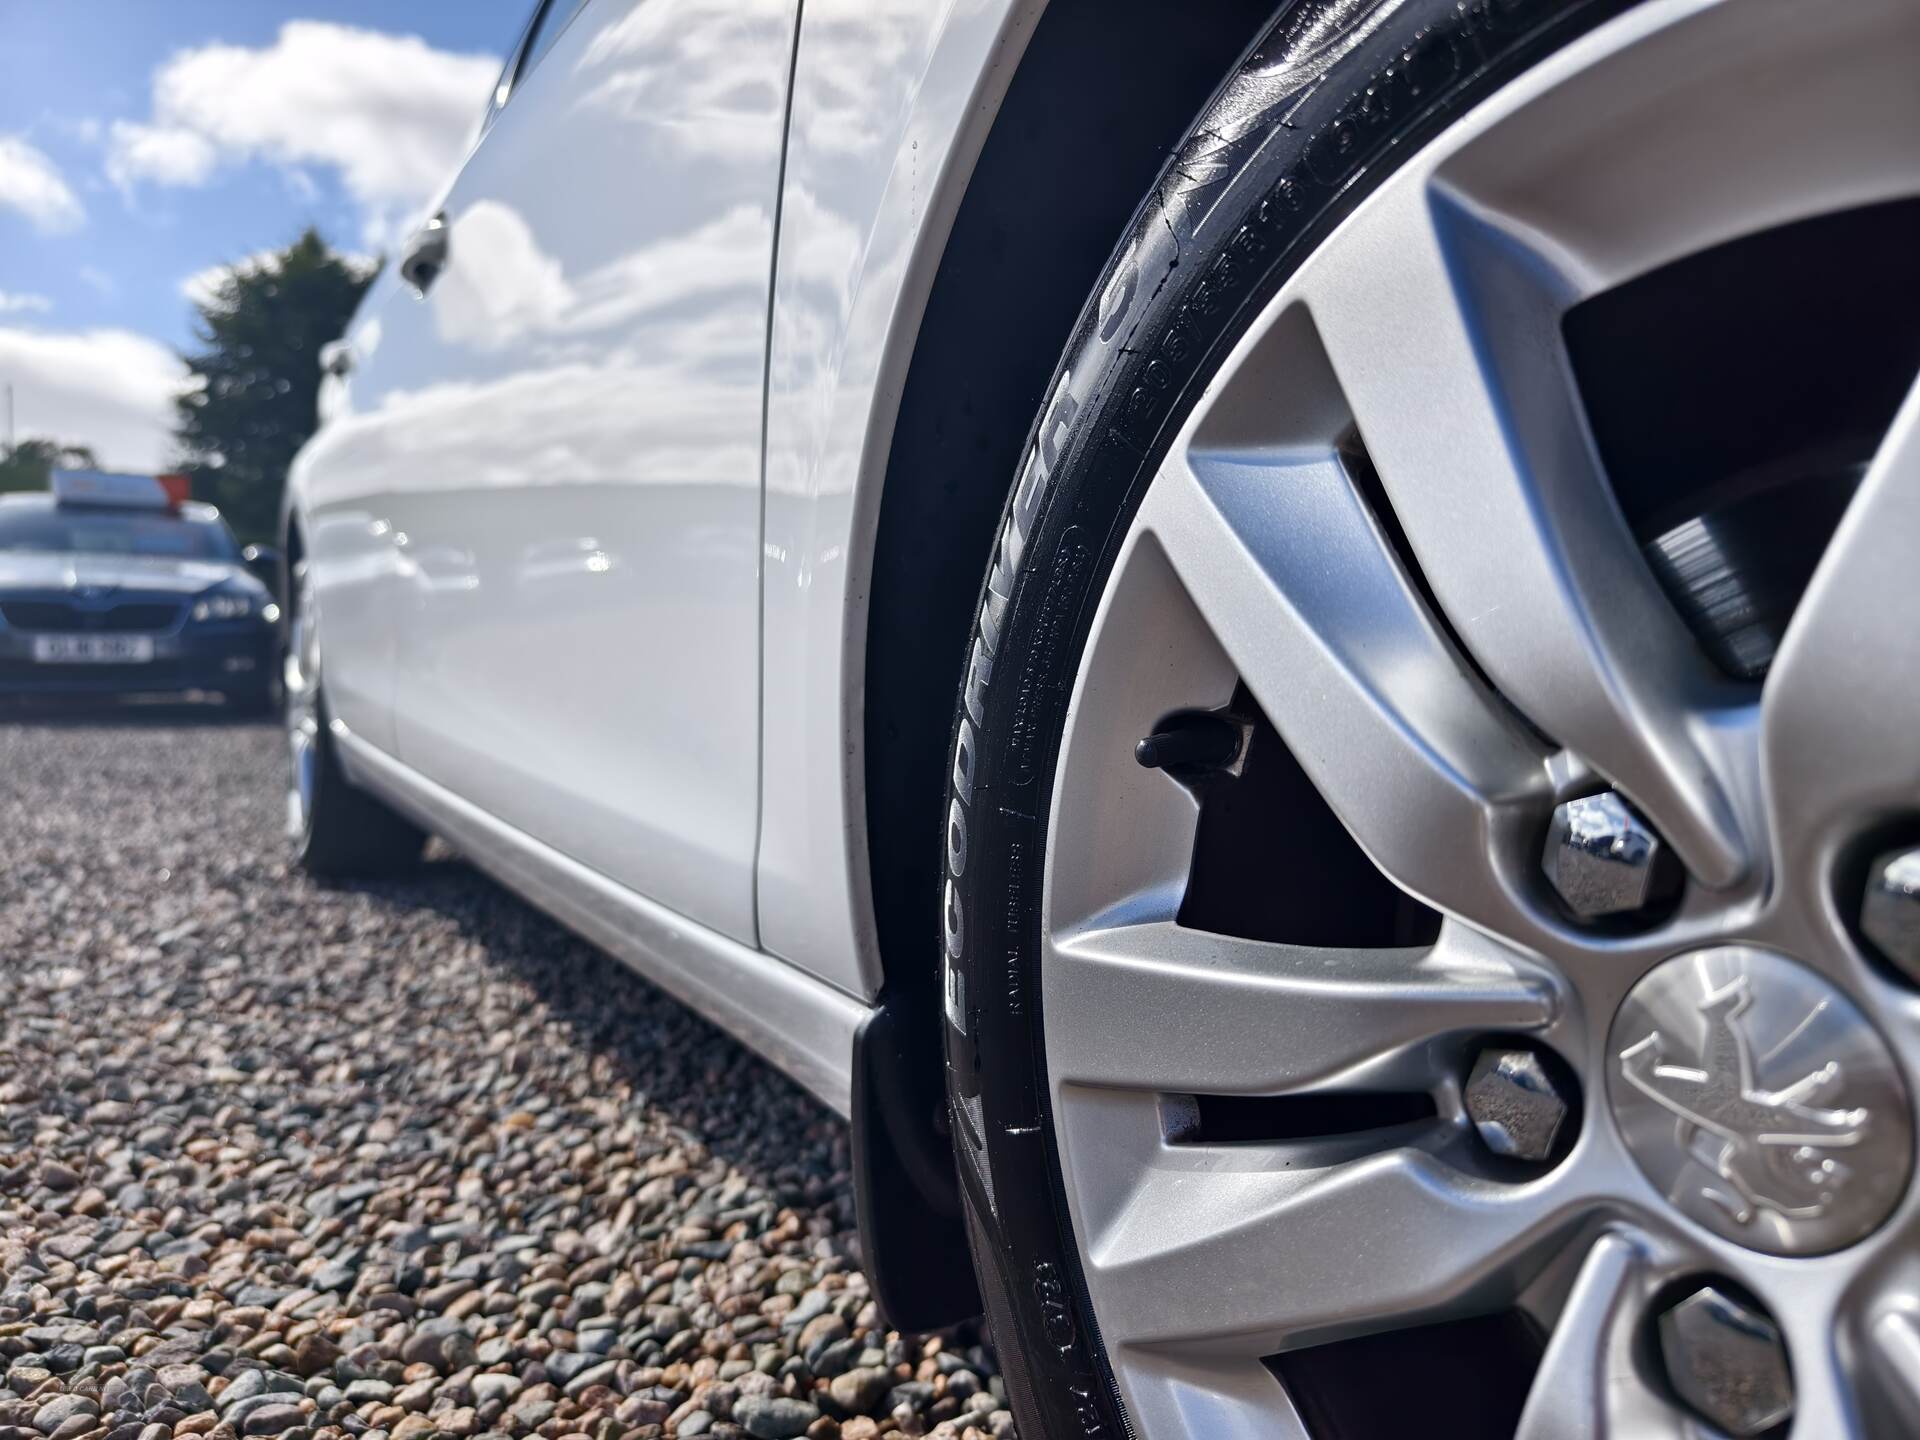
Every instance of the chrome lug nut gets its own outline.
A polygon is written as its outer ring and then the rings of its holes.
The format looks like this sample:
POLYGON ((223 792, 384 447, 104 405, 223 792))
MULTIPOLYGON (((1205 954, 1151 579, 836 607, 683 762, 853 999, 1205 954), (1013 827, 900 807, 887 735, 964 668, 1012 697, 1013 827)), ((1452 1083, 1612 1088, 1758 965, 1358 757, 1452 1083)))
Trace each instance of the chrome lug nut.
POLYGON ((1920 847, 1880 855, 1872 864, 1861 911, 1861 929, 1886 958, 1906 971, 1913 978, 1920 981, 1920 847))
POLYGON ((1734 1437, 1755 1437, 1787 1420, 1793 1409, 1791 1375, 1784 1343, 1776 1326, 1766 1315, 1707 1285, 1662 1314, 1658 1323, 1661 1353, 1672 1389, 1687 1406, 1720 1430, 1734 1437))
POLYGON ((1537 1054, 1523 1049, 1494 1047, 1481 1051, 1463 1093, 1467 1112, 1483 1142, 1497 1155, 1535 1162, 1547 1160, 1571 1107, 1537 1054))
POLYGON ((1613 791, 1567 801, 1555 809, 1542 858, 1543 868, 1554 889, 1577 917, 1588 919, 1640 910, 1669 891, 1677 872, 1661 838, 1613 791))

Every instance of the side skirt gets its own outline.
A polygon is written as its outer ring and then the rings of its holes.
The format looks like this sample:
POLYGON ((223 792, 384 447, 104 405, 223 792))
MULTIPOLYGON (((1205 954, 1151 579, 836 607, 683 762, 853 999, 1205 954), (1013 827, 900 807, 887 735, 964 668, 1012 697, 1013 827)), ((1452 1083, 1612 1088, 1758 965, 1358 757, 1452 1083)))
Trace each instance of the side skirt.
POLYGON ((633 892, 485 812, 354 735, 335 733, 351 781, 374 792, 452 845, 489 875, 605 950, 770 1061, 843 1117, 851 1118, 855 1037, 872 1011, 866 1004, 779 960, 711 930, 633 892))

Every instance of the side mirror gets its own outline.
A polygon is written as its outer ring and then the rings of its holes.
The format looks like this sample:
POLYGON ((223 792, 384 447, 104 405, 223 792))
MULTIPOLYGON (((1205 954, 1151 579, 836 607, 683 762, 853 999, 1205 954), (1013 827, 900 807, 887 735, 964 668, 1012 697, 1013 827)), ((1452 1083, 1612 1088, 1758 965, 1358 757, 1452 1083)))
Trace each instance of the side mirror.
POLYGON ((261 544, 249 544, 242 549, 241 558, 248 570, 265 585, 277 599, 282 599, 284 557, 282 552, 274 546, 261 544))

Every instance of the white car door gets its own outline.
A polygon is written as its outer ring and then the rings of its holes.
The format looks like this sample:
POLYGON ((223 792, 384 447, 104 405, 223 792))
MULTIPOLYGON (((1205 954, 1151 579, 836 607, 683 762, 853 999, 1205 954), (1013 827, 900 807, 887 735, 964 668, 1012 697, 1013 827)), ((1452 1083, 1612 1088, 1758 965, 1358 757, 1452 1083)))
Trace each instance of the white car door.
POLYGON ((296 458, 289 474, 289 491, 301 497, 301 533, 290 557, 297 570, 295 579, 321 618, 325 703, 329 719, 381 751, 394 753, 393 692, 399 633, 395 620, 404 582, 390 518, 394 488, 403 478, 394 464, 377 462, 387 452, 378 423, 369 429, 369 412, 376 417, 388 366, 377 356, 386 313, 401 298, 390 270, 375 281, 337 355, 349 361, 323 375, 318 402, 323 423, 296 458))
POLYGON ((423 294, 389 307, 379 345, 388 384, 379 401, 380 462, 397 476, 390 518, 404 573, 395 682, 396 748, 405 764, 570 857, 700 922, 751 943, 758 790, 758 618, 762 394, 775 210, 796 0, 553 0, 530 37, 509 96, 446 197, 442 224, 401 263, 423 294))

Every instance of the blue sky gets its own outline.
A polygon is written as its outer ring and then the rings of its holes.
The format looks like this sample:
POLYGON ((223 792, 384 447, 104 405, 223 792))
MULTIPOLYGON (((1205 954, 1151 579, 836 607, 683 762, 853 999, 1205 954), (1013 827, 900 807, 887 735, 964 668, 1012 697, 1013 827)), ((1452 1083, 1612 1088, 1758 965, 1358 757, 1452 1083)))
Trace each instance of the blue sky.
POLYGON ((533 5, 528 0, 0 0, 0 381, 14 384, 18 434, 93 445, 108 464, 132 468, 165 463, 169 398, 182 373, 172 352, 190 343, 191 293, 216 268, 287 243, 311 222, 341 250, 369 256, 391 248, 457 161, 504 55, 533 5))

